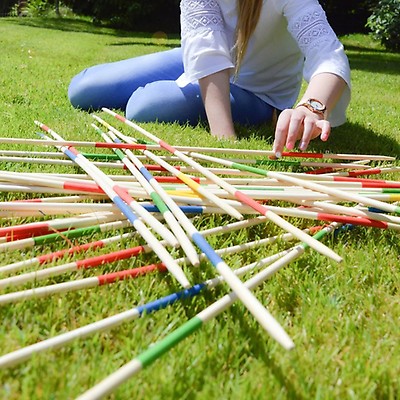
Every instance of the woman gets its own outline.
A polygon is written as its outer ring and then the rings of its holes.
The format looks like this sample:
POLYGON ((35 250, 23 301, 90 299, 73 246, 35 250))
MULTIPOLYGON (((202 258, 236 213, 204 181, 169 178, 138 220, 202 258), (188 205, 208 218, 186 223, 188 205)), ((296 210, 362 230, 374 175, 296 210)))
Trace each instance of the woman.
POLYGON ((298 139, 300 150, 306 150, 310 140, 318 136, 325 141, 329 137, 331 125, 336 126, 345 122, 345 112, 350 99, 350 69, 343 47, 328 23, 324 12, 317 0, 181 0, 181 28, 182 48, 89 68, 82 72, 72 80, 69 90, 70 99, 73 105, 84 109, 104 107, 124 108, 127 118, 143 122, 159 120, 196 124, 200 120, 207 119, 212 134, 219 137, 235 138, 234 123, 257 124, 271 120, 276 110, 280 113, 276 125, 274 147, 275 154, 279 157, 284 148, 293 149, 298 139), (303 76, 308 83, 305 93, 296 105, 303 76))

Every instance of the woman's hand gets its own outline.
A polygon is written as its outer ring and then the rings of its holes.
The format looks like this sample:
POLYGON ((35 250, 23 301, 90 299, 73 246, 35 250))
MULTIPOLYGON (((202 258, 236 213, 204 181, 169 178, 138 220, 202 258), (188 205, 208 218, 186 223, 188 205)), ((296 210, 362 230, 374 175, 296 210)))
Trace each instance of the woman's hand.
POLYGON ((331 128, 329 121, 325 120, 322 115, 313 112, 305 107, 301 106, 296 108, 283 110, 279 116, 275 131, 275 138, 273 148, 276 156, 280 157, 285 146, 289 150, 294 149, 296 143, 299 139, 299 149, 303 151, 308 147, 309 141, 319 136, 324 141, 328 140, 331 128))
POLYGON ((294 148, 297 140, 300 141, 299 146, 300 150, 304 151, 311 140, 320 136, 322 141, 327 141, 329 137, 331 129, 330 121, 324 119, 334 107, 346 85, 345 81, 339 76, 329 73, 321 73, 314 76, 310 81, 307 89, 300 100, 300 104, 307 102, 307 99, 316 99, 325 106, 325 114, 314 112, 305 106, 298 106, 293 109, 287 109, 282 111, 278 119, 275 131, 275 139, 273 147, 276 156, 279 157, 285 146, 289 151, 294 148))

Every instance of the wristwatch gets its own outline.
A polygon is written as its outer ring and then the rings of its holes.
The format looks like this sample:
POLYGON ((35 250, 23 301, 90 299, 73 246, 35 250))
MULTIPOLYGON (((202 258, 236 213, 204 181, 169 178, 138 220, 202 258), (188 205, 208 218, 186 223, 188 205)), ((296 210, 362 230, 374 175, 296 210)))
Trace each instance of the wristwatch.
POLYGON ((316 99, 312 98, 311 98, 306 101, 297 105, 295 108, 297 108, 303 106, 307 108, 311 111, 322 116, 324 119, 325 117, 326 107, 323 103, 316 99))

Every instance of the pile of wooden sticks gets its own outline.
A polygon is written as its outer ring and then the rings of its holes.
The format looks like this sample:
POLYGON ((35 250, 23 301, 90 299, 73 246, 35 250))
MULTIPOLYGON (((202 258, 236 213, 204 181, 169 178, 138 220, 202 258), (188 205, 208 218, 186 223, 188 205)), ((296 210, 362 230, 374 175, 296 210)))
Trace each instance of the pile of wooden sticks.
POLYGON ((0 170, 0 188, 2 193, 30 195, 30 200, 1 201, 0 252, 23 251, 29 255, 29 249, 39 249, 42 245, 57 242, 64 245, 87 235, 114 231, 119 233, 91 243, 71 245, 56 251, 0 266, 0 306, 31 299, 119 282, 154 271, 168 271, 183 289, 166 297, 0 356, 0 368, 6 368, 26 360, 34 354, 65 345, 73 340, 110 328, 214 287, 224 281, 232 291, 83 395, 82 399, 100 398, 111 392, 130 377, 153 362, 177 343, 227 308, 238 298, 266 332, 287 350, 295 345, 287 333, 251 291, 277 271, 299 257, 309 248, 337 262, 343 258, 321 242, 324 236, 346 224, 396 230, 400 230, 400 208, 396 203, 400 198, 400 182, 369 178, 382 173, 398 172, 400 167, 389 165, 377 167, 371 166, 371 162, 394 162, 392 157, 373 155, 304 153, 283 153, 284 160, 275 160, 272 151, 173 146, 109 109, 102 110, 146 139, 134 139, 94 114, 92 128, 104 139, 99 142, 67 141, 43 123, 35 121, 42 131, 40 139, 0 138, 0 144, 28 144, 54 148, 58 151, 31 152, 0 150, 0 162, 77 166, 81 171, 73 174, 14 172, 0 170), (83 268, 87 269, 144 254, 154 253, 156 262, 147 266, 53 284, 41 286, 41 281, 83 268), (282 234, 220 249, 213 249, 206 237, 248 228, 271 221, 282 230, 282 234), (279 241, 297 240, 299 244, 235 270, 224 261, 223 257, 279 241), (208 261, 218 274, 199 284, 189 280, 184 270, 208 261), (199 231, 191 215, 224 214, 229 216, 225 225, 199 231), (107 253, 107 246, 135 237, 140 237, 144 244, 107 253), (301 230, 287 220, 292 217, 323 222, 301 230), (288 165, 307 169, 300 173, 274 171, 274 165, 288 165), (100 248, 104 251, 98 256, 76 260, 75 256, 79 253, 100 248), (95 154, 78 151, 87 147, 109 149, 110 153, 95 154), (248 272, 259 270, 245 283, 239 278, 248 272), (169 249, 181 249, 182 258, 174 258, 169 249), (27 283, 39 285, 33 288, 17 289, 27 283), (27 218, 33 222, 19 224, 14 222, 27 218), (117 170, 112 174, 105 174, 104 168, 117 170), (314 161, 293 161, 291 157, 301 158, 314 161))

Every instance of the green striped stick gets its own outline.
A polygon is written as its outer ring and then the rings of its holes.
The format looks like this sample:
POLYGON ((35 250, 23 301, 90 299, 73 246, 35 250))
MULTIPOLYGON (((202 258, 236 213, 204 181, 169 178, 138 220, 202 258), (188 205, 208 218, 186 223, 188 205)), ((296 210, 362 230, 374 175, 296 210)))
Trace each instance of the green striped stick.
MULTIPOLYGON (((188 257, 191 264, 195 266, 200 266, 200 261, 196 251, 188 237, 178 222, 173 214, 159 194, 153 188, 133 162, 119 149, 113 149, 116 154, 136 179, 151 198, 169 226, 177 239, 182 249, 188 257)), ((107 143, 112 143, 113 141, 109 136, 94 124, 92 126, 101 136, 107 143)))
MULTIPOLYGON (((233 304, 238 297, 233 293, 226 295, 188 321, 159 342, 150 346, 147 350, 109 376, 89 390, 77 398, 77 400, 91 400, 100 399, 111 393, 127 380, 146 367, 150 365, 184 339, 199 329, 205 324, 225 310, 233 304)), ((267 268, 257 274, 252 278, 245 282, 245 286, 249 289, 253 289, 259 285, 280 269, 303 254, 309 246, 305 243, 301 243, 280 259, 272 264, 267 268)), ((319 241, 327 234, 331 232, 338 227, 338 224, 331 224, 312 236, 319 241)))
POLYGON ((377 200, 372 199, 359 195, 349 193, 345 191, 327 187, 307 180, 297 178, 292 175, 290 176, 286 174, 269 171, 238 163, 234 163, 223 159, 197 153, 189 153, 192 157, 214 162, 233 168, 240 170, 258 173, 262 175, 292 184, 323 193, 327 194, 340 199, 359 203, 380 209, 384 211, 400 214, 400 207, 377 200))

